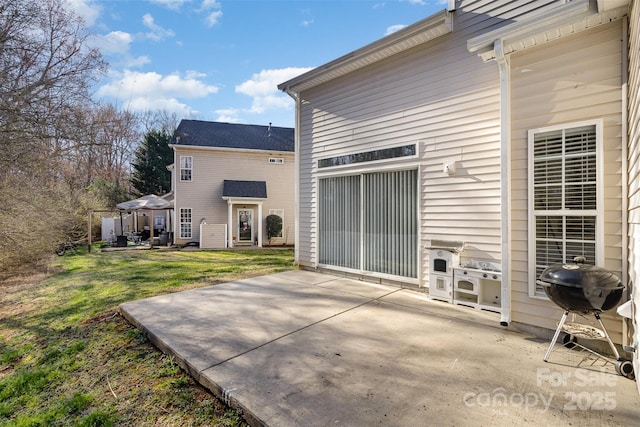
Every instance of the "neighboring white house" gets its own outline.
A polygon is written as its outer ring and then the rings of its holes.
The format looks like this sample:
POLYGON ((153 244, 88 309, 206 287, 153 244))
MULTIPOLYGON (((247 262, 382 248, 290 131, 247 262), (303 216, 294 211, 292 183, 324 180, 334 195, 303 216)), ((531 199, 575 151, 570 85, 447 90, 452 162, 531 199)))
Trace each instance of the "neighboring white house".
MULTIPOLYGON (((640 171, 636 161, 640 154, 639 99, 639 0, 526 0, 450 1, 447 9, 278 86, 296 100, 297 203, 299 227, 296 243, 296 259, 303 268, 324 269, 374 280, 429 287, 429 245, 440 240, 465 242, 460 264, 493 263, 501 268, 496 321, 543 334, 555 328, 562 312, 536 285, 536 278, 547 265, 571 260, 575 255, 586 255, 590 262, 613 271, 622 278, 638 307, 640 293, 632 287, 640 268, 640 171)), ((614 311, 603 316, 614 341, 638 347, 638 322, 623 321, 614 311)))
POLYGON ((267 240, 266 217, 271 214, 281 216, 283 225, 282 232, 271 240, 272 245, 293 244, 295 221, 294 196, 294 129, 281 127, 237 124, 191 120, 182 120, 178 127, 170 144, 174 151, 174 163, 169 169, 172 173, 172 188, 175 212, 174 229, 174 242, 179 245, 196 242, 205 247, 220 247, 240 245, 251 245, 262 246, 267 240), (207 236, 201 236, 201 230, 206 230, 207 236))

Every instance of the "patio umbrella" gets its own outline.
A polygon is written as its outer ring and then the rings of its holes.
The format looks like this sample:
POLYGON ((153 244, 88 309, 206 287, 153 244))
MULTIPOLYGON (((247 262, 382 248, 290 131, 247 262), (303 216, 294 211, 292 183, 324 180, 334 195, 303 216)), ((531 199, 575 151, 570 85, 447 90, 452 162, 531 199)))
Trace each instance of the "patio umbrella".
POLYGON ((117 204, 116 207, 121 210, 127 210, 125 211, 136 210, 141 210, 166 209, 171 207, 171 203, 168 201, 156 195, 152 194, 117 204))

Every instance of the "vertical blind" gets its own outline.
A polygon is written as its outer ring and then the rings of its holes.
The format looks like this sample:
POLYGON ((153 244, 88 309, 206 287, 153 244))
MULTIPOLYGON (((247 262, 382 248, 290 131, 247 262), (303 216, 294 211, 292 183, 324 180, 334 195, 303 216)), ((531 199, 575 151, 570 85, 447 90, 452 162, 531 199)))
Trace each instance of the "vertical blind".
POLYGON ((360 175, 321 179, 319 185, 319 262, 325 264, 350 268, 360 268, 360 262, 360 175))
POLYGON ((321 179, 319 189, 319 259, 320 263, 404 277, 417 277, 417 193, 417 170, 380 172, 344 177, 321 179))

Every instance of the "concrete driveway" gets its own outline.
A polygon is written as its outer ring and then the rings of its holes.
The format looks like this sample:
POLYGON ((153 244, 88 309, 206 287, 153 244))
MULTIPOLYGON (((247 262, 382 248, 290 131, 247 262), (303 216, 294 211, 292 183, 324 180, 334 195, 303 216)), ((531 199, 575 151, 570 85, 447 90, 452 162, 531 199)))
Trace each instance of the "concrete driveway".
POLYGON ((182 367, 227 404, 241 411, 251 424, 277 426, 404 426, 433 425, 452 426, 573 425, 637 425, 640 415, 640 401, 635 382, 615 374, 612 364, 600 363, 591 366, 582 353, 561 348, 553 352, 547 364, 542 360, 549 342, 500 327, 498 315, 433 301, 418 292, 305 271, 293 271, 232 282, 123 304, 120 309, 127 319, 142 330, 161 350, 174 355, 182 367))

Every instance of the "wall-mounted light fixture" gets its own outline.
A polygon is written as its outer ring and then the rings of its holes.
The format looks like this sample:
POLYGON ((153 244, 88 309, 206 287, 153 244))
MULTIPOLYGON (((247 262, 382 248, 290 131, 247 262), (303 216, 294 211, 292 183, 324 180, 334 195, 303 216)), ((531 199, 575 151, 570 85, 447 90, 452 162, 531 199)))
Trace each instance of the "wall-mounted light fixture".
POLYGON ((452 161, 453 162, 444 162, 443 165, 443 173, 444 173, 451 176, 452 175, 454 175, 456 171, 456 162, 452 161))

